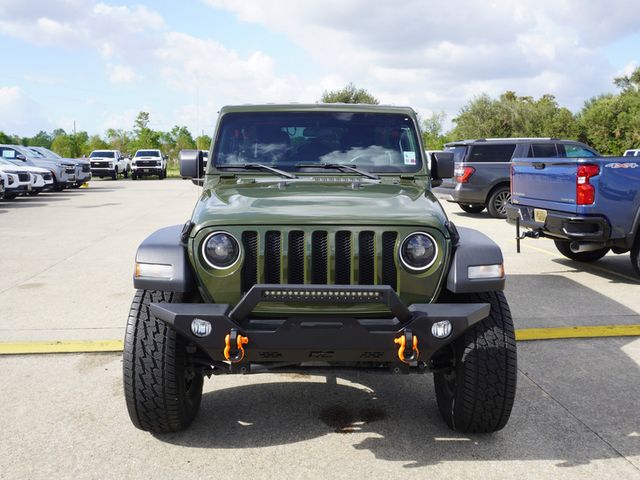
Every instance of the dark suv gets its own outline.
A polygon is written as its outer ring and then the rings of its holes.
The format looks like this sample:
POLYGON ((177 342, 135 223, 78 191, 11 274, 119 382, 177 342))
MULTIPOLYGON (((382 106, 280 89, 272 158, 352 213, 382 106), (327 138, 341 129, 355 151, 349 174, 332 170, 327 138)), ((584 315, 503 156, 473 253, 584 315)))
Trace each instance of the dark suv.
POLYGON ((445 149, 454 153, 455 169, 455 178, 444 181, 442 185, 434 190, 440 197, 450 202, 458 203, 466 213, 480 213, 486 208, 494 218, 506 218, 506 207, 510 200, 510 163, 512 158, 553 157, 598 157, 598 153, 586 145, 579 142, 552 138, 497 138, 493 139, 467 140, 445 144, 445 149))

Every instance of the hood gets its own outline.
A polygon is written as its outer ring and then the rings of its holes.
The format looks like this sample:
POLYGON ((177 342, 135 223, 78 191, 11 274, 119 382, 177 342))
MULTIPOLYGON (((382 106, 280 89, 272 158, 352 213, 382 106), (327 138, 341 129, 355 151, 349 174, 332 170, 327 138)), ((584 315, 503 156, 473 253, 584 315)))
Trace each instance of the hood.
POLYGON ((359 181, 355 184, 350 181, 332 181, 325 177, 314 180, 303 179, 291 181, 252 181, 243 180, 239 183, 218 184, 205 189, 194 211, 193 220, 198 227, 213 225, 301 225, 315 224, 336 225, 418 225, 442 228, 447 216, 431 192, 424 187, 413 182, 399 183, 368 181, 359 181))

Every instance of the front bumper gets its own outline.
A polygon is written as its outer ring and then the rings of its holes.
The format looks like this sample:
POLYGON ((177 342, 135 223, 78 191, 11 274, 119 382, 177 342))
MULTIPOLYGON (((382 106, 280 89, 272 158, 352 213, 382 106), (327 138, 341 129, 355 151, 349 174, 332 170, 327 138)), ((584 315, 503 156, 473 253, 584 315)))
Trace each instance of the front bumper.
POLYGON ((539 222, 535 220, 533 207, 510 204, 506 206, 507 214, 507 221, 512 224, 516 224, 519 220, 520 227, 527 228, 537 231, 539 235, 574 241, 606 242, 610 239, 611 229, 606 218, 601 216, 591 216, 569 213, 548 210, 545 222, 539 222))
POLYGON ((431 359, 437 351, 448 345, 470 327, 488 316, 490 311, 490 304, 416 304, 406 307, 390 286, 287 285, 254 285, 235 307, 223 304, 186 304, 152 303, 150 309, 154 316, 170 325, 183 337, 193 342, 214 362, 227 362, 232 372, 240 370, 244 373, 251 372, 251 364, 303 364, 319 362, 334 364, 348 364, 400 367, 406 371, 412 367, 429 368, 431 359), (284 318, 269 318, 252 315, 253 309, 261 302, 313 304, 334 304, 373 303, 386 305, 391 313, 387 318, 336 317, 312 315, 290 316, 284 318), (226 337, 234 332, 248 339, 241 360, 225 357, 226 337), (407 361, 400 358, 396 339, 408 335, 417 338, 418 355, 407 361), (212 329, 208 335, 201 337, 192 334, 192 323, 196 318, 210 323, 212 329), (433 323, 446 321, 451 323, 451 333, 445 338, 437 338, 432 332, 433 323))
POLYGON ((97 168, 91 167, 91 175, 96 176, 108 176, 112 175, 115 171, 115 168, 97 168))
POLYGON ((137 166, 133 165, 131 168, 132 172, 139 176, 142 175, 156 175, 160 174, 164 170, 162 166, 137 166))

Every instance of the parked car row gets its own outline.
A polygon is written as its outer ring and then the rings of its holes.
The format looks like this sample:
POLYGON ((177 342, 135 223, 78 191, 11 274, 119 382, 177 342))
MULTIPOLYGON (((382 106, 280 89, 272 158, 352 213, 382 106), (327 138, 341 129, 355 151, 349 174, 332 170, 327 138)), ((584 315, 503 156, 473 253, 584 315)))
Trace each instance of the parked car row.
POLYGON ((109 178, 116 180, 120 174, 124 178, 128 178, 130 174, 132 181, 145 176, 156 176, 161 180, 167 177, 167 157, 159 149, 144 149, 136 151, 132 159, 124 155, 118 150, 94 150, 89 157, 91 171, 94 176, 101 178, 109 178))
POLYGON ((442 199, 456 203, 467 213, 480 213, 486 208, 492 217, 505 219, 507 215, 507 207, 511 201, 510 170, 512 159, 517 158, 590 158, 600 156, 597 152, 588 146, 579 142, 554 138, 493 138, 459 141, 446 144, 444 149, 453 153, 455 165, 455 177, 445 181, 434 190, 442 199))
POLYGON ((63 158, 52 151, 43 147, 29 147, 18 145, 1 144, 0 149, 0 179, 2 184, 1 193, 3 199, 13 199, 20 195, 36 195, 46 190, 60 191, 65 188, 78 188, 91 179, 90 162, 82 160, 63 158))

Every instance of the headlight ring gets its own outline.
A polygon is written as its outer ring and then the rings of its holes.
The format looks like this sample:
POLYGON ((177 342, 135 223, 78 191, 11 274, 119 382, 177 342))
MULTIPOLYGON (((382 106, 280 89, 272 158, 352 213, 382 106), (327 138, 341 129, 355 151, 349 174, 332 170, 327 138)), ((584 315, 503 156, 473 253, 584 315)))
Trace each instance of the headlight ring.
POLYGON ((234 266, 240 260, 240 247, 236 238, 228 232, 222 231, 215 231, 208 235, 202 243, 201 253, 204 260, 211 267, 220 270, 225 270, 234 266))
POLYGON ((406 236, 399 248, 399 257, 402 264, 409 271, 415 273, 425 271, 434 264, 438 256, 438 246, 433 236, 425 232, 414 232, 406 236))

